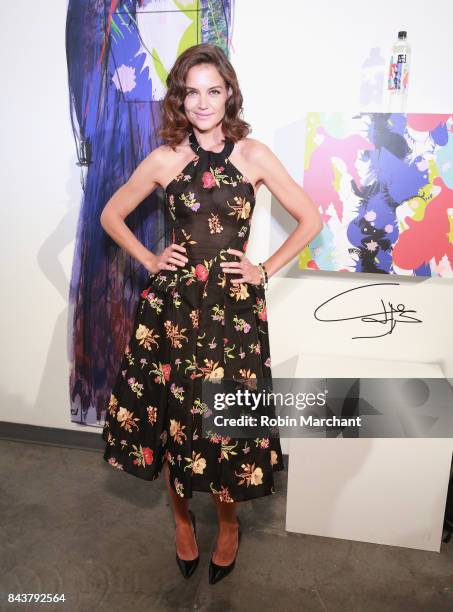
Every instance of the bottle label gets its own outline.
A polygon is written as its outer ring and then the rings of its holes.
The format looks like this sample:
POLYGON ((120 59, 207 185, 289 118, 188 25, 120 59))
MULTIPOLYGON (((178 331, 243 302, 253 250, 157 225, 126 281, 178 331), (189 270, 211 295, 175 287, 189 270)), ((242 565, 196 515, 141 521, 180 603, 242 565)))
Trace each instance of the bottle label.
POLYGON ((401 54, 397 54, 396 58, 392 54, 389 68, 388 83, 388 90, 399 91, 403 91, 407 89, 409 72, 408 70, 407 55, 403 53, 401 54))

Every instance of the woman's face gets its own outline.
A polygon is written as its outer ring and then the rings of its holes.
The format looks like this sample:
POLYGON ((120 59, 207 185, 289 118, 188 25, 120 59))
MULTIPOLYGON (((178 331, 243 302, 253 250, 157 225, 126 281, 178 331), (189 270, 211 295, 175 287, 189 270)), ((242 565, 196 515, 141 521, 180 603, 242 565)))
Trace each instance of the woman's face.
POLYGON ((189 69, 186 78, 186 95, 184 101, 184 109, 187 117, 191 124, 201 131, 208 131, 222 121, 225 113, 225 104, 228 97, 231 93, 231 88, 227 91, 225 83, 222 77, 215 66, 211 64, 198 64, 189 69))

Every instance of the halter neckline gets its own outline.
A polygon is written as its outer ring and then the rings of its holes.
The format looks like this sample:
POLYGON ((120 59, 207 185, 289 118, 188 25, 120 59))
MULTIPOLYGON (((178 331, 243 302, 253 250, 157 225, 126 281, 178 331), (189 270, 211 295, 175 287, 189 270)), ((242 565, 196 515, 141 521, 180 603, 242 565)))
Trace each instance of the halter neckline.
POLYGON ((218 152, 204 149, 200 144, 197 139, 192 125, 189 129, 189 142, 193 151, 199 155, 202 154, 221 158, 226 157, 230 154, 233 148, 234 144, 229 138, 225 137, 224 144, 222 150, 218 152))

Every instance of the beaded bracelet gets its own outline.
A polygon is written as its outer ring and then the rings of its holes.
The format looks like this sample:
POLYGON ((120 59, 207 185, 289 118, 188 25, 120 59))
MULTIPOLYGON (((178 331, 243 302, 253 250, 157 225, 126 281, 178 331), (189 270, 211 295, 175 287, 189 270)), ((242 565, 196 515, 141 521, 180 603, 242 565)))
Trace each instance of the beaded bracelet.
POLYGON ((258 266, 261 274, 262 282, 261 280, 261 284, 266 290, 268 287, 268 275, 263 263, 258 263, 258 266))

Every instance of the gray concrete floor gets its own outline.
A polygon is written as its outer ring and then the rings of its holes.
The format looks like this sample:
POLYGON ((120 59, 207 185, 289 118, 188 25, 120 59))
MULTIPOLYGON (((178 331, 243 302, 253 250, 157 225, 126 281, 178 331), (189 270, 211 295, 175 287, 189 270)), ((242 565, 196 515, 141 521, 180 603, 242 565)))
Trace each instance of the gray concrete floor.
POLYGON ((237 505, 243 528, 243 537, 234 572, 217 585, 208 585, 208 562, 215 535, 215 509, 209 494, 195 493, 191 505, 196 515, 201 560, 195 574, 188 580, 183 579, 175 563, 173 524, 163 477, 147 482, 116 470, 104 462, 100 452, 9 441, 0 441, 1 466, 0 529, 1 538, 0 573, 1 610, 21 609, 103 611, 129 610, 140 611, 281 611, 378 612, 387 611, 453 611, 453 542, 442 545, 441 554, 285 532, 286 472, 276 473, 277 494, 237 505), (8 605, 4 599, 7 592, 48 593, 65 593, 65 604, 8 605))

